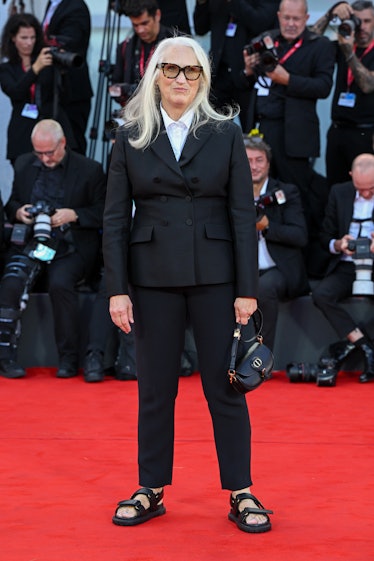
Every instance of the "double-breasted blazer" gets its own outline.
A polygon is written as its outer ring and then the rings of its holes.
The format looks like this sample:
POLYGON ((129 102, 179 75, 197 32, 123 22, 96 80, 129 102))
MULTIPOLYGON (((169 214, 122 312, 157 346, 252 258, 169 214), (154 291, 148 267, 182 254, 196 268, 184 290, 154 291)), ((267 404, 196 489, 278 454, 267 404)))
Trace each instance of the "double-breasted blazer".
POLYGON ((145 150, 134 149, 128 142, 129 131, 120 130, 114 147, 109 174, 104 220, 103 248, 109 296, 128 293, 128 283, 149 287, 168 287, 204 285, 236 282, 236 296, 257 298, 257 243, 251 174, 243 143, 241 128, 231 122, 206 124, 198 129, 195 136, 189 132, 179 163, 175 157, 165 130, 161 131, 156 140, 145 150), (133 200, 136 208, 132 225, 131 214, 133 200))

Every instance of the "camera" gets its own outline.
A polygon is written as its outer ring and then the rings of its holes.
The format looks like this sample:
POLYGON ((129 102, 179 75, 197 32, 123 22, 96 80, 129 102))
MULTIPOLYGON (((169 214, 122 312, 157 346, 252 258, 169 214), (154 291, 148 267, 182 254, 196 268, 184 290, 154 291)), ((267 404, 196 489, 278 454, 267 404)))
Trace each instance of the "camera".
POLYGON ((257 223, 265 215, 266 207, 273 205, 283 205, 286 201, 286 197, 284 191, 280 189, 277 189, 265 194, 261 196, 255 201, 255 205, 257 217, 257 223))
POLYGON ((349 19, 343 20, 338 27, 337 32, 343 37, 348 37, 350 36, 352 32, 358 32, 361 26, 361 19, 356 16, 352 14, 349 19))
POLYGON ((49 204, 44 201, 38 201, 35 205, 27 207, 27 211, 30 217, 34 217, 33 237, 38 241, 43 242, 49 240, 51 237, 51 217, 55 212, 55 208, 49 204))
POLYGON ((298 363, 295 362, 287 364, 286 369, 287 376, 289 377, 291 383, 306 382, 315 382, 317 378, 317 375, 320 369, 318 364, 312 363, 298 363))
POLYGON ((49 51, 52 56, 53 62, 58 65, 68 68, 73 67, 80 68, 83 64, 83 57, 77 53, 66 51, 56 46, 51 46, 49 51))
POLYGON ((373 255, 370 250, 372 239, 365 237, 355 239, 348 241, 348 249, 354 253, 352 257, 355 267, 355 280, 352 287, 352 295, 374 295, 374 282, 372 281, 373 255))
POLYGON ((260 64, 256 67, 259 73, 265 74, 268 72, 273 72, 279 62, 279 58, 272 37, 268 34, 264 34, 255 38, 247 45, 244 48, 248 55, 252 55, 258 53, 260 56, 260 64))

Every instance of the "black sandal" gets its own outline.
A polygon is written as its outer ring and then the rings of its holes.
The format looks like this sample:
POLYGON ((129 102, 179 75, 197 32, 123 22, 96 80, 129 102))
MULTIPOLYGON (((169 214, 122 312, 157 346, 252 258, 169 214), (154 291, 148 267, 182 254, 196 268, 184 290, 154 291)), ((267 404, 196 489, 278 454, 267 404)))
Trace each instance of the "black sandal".
POLYGON ((228 516, 229 520, 234 522, 240 530, 251 533, 262 533, 271 530, 271 523, 268 514, 273 514, 273 511, 265 509, 258 499, 253 495, 249 493, 239 493, 236 497, 230 496, 231 511, 228 516), (259 524, 249 524, 245 521, 248 514, 260 514, 266 517, 266 522, 259 524), (246 499, 250 499, 255 503, 258 508, 245 507, 243 510, 239 511, 239 503, 246 499))
POLYGON ((159 493, 155 493, 149 488, 145 488, 143 487, 136 491, 129 500, 124 500, 119 502, 112 520, 114 524, 124 526, 131 526, 143 523, 157 516, 165 514, 166 510, 164 505, 159 502, 163 499, 164 493, 163 489, 159 493), (123 507, 127 507, 128 506, 133 507, 136 513, 134 517, 126 518, 117 516, 118 510, 123 507), (146 509, 139 500, 134 498, 138 495, 144 495, 149 499, 150 506, 146 509))

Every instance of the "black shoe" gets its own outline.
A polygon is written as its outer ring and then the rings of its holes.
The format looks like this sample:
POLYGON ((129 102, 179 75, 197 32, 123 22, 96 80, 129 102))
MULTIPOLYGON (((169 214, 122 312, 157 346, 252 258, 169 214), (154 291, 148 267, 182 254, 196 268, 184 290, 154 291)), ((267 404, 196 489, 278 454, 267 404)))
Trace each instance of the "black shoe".
POLYGON ((105 376, 104 369, 104 365, 103 354, 99 351, 90 351, 86 356, 84 364, 84 380, 89 383, 103 381, 105 376))
POLYGON ((26 373, 24 369, 20 366, 12 359, 2 359, 0 362, 0 375, 10 379, 14 379, 18 378, 25 377, 26 373))
POLYGON ((122 366, 124 365, 116 365, 115 370, 115 378, 122 381, 137 380, 137 374, 131 371, 131 367, 128 365, 122 366))
POLYGON ((360 376, 359 375, 359 380, 362 384, 374 380, 374 348, 364 343, 359 346, 364 355, 364 370, 360 376))
POLYGON ((57 378, 70 378, 74 377, 78 375, 78 368, 76 362, 69 358, 62 358, 58 369, 56 375, 57 378))

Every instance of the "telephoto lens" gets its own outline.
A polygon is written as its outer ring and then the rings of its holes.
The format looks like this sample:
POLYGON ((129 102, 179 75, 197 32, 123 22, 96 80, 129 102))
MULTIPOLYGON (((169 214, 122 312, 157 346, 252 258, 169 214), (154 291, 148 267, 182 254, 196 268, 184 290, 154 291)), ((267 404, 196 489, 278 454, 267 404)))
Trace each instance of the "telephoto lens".
POLYGON ((317 378, 317 375, 320 369, 318 365, 314 363, 289 363, 286 367, 286 373, 289 378, 291 383, 308 382, 315 382, 317 378))

